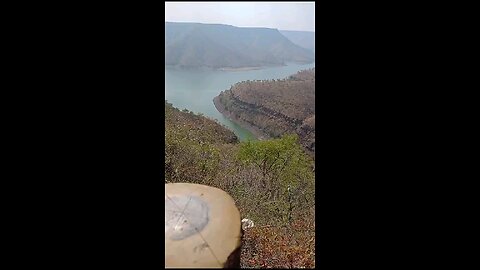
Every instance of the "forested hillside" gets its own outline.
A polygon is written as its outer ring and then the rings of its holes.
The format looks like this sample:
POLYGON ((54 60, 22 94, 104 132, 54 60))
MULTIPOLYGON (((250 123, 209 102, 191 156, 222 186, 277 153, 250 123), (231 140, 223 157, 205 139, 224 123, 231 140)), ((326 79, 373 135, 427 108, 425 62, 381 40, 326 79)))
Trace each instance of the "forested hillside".
POLYGON ((295 44, 312 51, 315 52, 315 32, 299 31, 294 31, 280 30, 281 35, 282 34, 295 44))
POLYGON ((315 268, 315 178, 312 159, 304 153, 295 135, 271 140, 243 142, 239 143, 233 133, 214 121, 186 110, 180 111, 165 101, 165 183, 176 182, 185 182, 203 184, 219 188, 227 192, 233 197, 242 217, 253 220, 256 226, 245 230, 241 258, 241 266, 259 268, 315 268))
POLYGON ((214 100, 215 105, 219 111, 228 117, 232 120, 249 129, 260 137, 269 138, 277 138, 285 134, 297 134, 300 138, 300 142, 310 155, 314 155, 315 149, 315 69, 301 71, 285 79, 280 80, 246 81, 235 84, 229 90, 223 91, 214 100))
POLYGON ((293 43, 276 29, 262 28, 245 28, 219 24, 181 23, 165 22, 165 57, 167 66, 186 68, 211 68, 215 69, 226 68, 261 67, 282 65, 287 62, 310 63, 314 61, 314 53, 293 43))

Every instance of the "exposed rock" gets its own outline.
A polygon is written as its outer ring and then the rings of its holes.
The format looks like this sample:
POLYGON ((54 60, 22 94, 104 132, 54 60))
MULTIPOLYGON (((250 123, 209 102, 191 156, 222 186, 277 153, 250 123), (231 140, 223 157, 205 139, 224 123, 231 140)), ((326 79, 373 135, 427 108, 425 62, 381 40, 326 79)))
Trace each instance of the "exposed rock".
POLYGON ((276 138, 286 134, 294 133, 298 135, 301 143, 304 147, 307 153, 314 156, 315 150, 315 69, 312 69, 299 72, 284 80, 262 81, 248 81, 239 83, 233 86, 228 90, 220 92, 220 95, 214 98, 214 104, 219 111, 231 120, 248 129, 258 138, 276 138))

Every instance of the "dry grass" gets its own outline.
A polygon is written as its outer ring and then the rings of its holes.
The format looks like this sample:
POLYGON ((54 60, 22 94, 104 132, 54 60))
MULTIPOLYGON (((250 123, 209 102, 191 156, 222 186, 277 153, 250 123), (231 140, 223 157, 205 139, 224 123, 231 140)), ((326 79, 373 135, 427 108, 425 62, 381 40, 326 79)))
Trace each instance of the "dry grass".
POLYGON ((237 143, 227 143, 232 137, 228 130, 217 133, 212 128, 206 131, 183 127, 192 126, 199 121, 204 121, 216 129, 220 129, 218 124, 200 118, 192 114, 169 108, 166 121, 166 153, 165 182, 187 182, 207 185, 219 188, 230 194, 235 201, 242 217, 253 220, 256 225, 252 228, 246 229, 241 256, 241 266, 245 268, 315 268, 315 229, 314 225, 315 215, 315 199, 314 179, 307 177, 291 196, 285 196, 285 192, 272 194, 271 190, 276 191, 283 188, 271 178, 267 179, 260 168, 252 164, 244 164, 238 160, 237 154, 241 146, 237 143), (264 186, 260 183, 270 181, 269 185, 264 186))
POLYGON ((241 266, 245 268, 315 268, 315 231, 312 220, 298 220, 289 226, 258 226, 251 228, 245 230, 241 259, 241 266))

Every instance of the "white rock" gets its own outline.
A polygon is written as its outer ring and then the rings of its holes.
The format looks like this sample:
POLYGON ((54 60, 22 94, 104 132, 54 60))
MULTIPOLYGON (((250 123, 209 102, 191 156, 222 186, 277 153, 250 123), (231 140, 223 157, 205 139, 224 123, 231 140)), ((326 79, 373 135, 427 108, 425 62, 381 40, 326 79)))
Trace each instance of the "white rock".
POLYGON ((244 230, 249 228, 254 227, 254 222, 251 220, 245 218, 241 220, 242 224, 242 229, 244 230))

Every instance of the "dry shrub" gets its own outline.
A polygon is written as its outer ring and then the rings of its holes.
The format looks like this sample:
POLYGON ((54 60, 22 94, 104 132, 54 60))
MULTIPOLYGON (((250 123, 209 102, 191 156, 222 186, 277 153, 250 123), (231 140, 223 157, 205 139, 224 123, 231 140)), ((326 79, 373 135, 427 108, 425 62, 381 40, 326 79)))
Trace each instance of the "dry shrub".
POLYGON ((244 239, 242 248, 241 265, 245 268, 315 268, 315 232, 313 220, 297 220, 288 226, 281 227, 269 226, 259 226, 247 229, 244 234, 244 239))
POLYGON ((311 167, 312 163, 303 152, 294 137, 289 136, 279 139, 253 143, 230 143, 229 132, 217 134, 213 128, 208 128, 204 125, 198 125, 197 121, 203 121, 217 128, 213 121, 166 106, 165 157, 165 182, 187 182, 207 185, 219 188, 230 194, 234 199, 242 217, 252 219, 256 226, 245 230, 241 260, 242 267, 251 268, 313 268, 315 264, 315 230, 314 225, 315 213, 315 177, 311 167))

